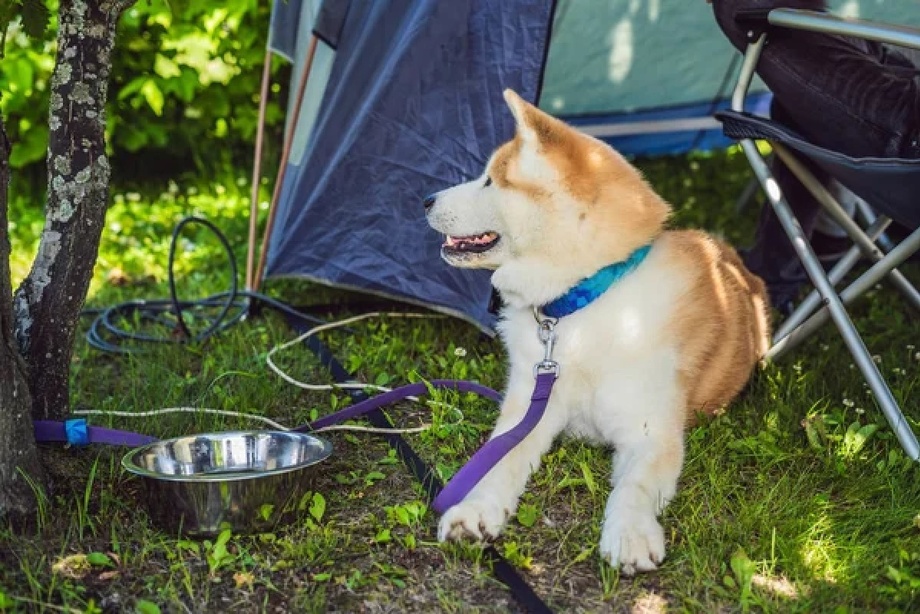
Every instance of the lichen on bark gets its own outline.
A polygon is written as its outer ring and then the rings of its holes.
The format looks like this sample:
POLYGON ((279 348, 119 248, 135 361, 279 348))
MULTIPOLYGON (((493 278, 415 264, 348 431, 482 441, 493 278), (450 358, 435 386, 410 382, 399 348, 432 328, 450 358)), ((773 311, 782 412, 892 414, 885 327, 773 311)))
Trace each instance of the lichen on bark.
POLYGON ((33 416, 37 418, 61 418, 69 412, 69 368, 76 326, 92 274, 108 201, 110 166, 105 154, 104 123, 112 51, 119 16, 133 2, 61 0, 59 7, 58 51, 51 81, 46 218, 38 253, 29 274, 16 293, 14 302, 16 339, 29 367, 30 388, 33 396, 33 416))

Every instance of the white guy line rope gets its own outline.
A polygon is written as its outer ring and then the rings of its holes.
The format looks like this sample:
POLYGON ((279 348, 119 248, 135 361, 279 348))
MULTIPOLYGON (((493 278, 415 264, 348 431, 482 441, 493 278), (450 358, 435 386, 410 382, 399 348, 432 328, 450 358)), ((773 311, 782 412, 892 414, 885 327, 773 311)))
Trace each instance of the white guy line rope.
MULTIPOLYGON (((345 326, 352 323, 375 317, 430 319, 439 319, 445 317, 437 314, 389 312, 372 312, 317 326, 290 341, 276 346, 270 350, 266 357, 266 362, 271 370, 287 382, 302 389, 317 391, 342 390, 374 390, 378 392, 388 392, 393 389, 383 386, 358 382, 349 382, 334 384, 312 384, 300 381, 287 374, 274 363, 272 356, 276 353, 301 343, 310 337, 322 332, 345 326)), ((278 430, 288 431, 292 429, 264 416, 236 411, 182 406, 140 412, 97 410, 76 410, 72 412, 77 415, 101 415, 136 418, 157 416, 172 413, 201 413, 236 417, 260 421, 278 430)), ((357 425, 331 425, 311 432, 320 432, 340 430, 387 434, 406 434, 422 432, 430 428, 431 424, 425 423, 417 427, 395 428, 368 427, 357 425)), ((460 415, 457 425, 463 421, 464 416, 459 408, 453 407, 460 415)), ((405 400, 420 402, 419 397, 409 396, 405 400)), ((438 405, 452 407, 442 403, 431 403, 438 405)))

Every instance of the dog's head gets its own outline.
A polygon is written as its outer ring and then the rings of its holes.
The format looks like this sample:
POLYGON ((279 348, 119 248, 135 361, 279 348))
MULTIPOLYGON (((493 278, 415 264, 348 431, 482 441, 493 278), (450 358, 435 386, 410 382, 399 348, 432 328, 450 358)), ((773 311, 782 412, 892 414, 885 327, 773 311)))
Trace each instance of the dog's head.
POLYGON ((509 89, 503 93, 517 124, 515 137, 494 152, 481 178, 436 193, 425 201, 428 222, 434 229, 447 235, 440 254, 449 264, 460 267, 498 269, 513 263, 558 268, 562 262, 575 279, 591 274, 603 266, 622 259, 660 233, 670 208, 649 188, 637 170, 609 146, 578 131, 529 104, 509 89))

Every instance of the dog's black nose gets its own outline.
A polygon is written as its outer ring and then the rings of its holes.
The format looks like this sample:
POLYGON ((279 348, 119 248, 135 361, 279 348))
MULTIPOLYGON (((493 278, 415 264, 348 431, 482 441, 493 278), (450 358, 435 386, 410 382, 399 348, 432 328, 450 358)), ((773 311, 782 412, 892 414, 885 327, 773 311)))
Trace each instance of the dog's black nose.
POLYGON ((434 205, 436 201, 436 196, 432 195, 426 198, 423 202, 424 207, 426 211, 430 210, 434 205))

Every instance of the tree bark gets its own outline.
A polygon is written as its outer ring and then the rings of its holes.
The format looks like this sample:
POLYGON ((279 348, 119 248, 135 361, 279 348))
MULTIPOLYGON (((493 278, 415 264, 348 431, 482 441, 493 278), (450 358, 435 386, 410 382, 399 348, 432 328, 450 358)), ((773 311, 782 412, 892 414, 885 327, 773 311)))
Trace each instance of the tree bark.
POLYGON ((8 232, 9 144, 0 115, 0 518, 29 515, 37 502, 25 476, 38 485, 43 482, 41 469, 34 440, 30 413, 31 402, 24 364, 19 354, 17 345, 13 335, 12 294, 9 261, 11 247, 8 232))
POLYGON ((13 303, 16 340, 28 366, 29 387, 32 397, 32 416, 36 419, 61 419, 69 413, 69 371, 76 329, 94 267, 108 202, 110 167, 105 151, 104 127, 109 75, 118 19, 132 1, 60 0, 58 45, 55 69, 51 80, 50 131, 48 154, 48 193, 45 210, 46 220, 35 261, 28 276, 17 291, 13 303))

